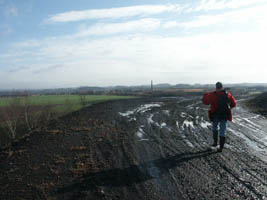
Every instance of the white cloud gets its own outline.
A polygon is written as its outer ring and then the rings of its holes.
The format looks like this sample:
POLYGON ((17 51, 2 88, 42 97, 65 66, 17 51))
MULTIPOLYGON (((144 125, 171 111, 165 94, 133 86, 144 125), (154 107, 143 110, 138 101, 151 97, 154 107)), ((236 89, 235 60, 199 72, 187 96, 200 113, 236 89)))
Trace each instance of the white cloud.
POLYGON ((144 16, 158 14, 166 12, 179 12, 181 9, 180 5, 176 4, 170 4, 168 5, 143 5, 137 6, 121 7, 117 8, 101 9, 92 9, 80 11, 73 11, 61 13, 54 15, 50 17, 45 21, 50 22, 68 22, 85 20, 92 19, 101 19, 106 18, 110 19, 111 18, 113 19, 125 17, 142 16, 144 16))
POLYGON ((248 24, 253 24, 262 23, 262 22, 267 20, 267 16, 266 9, 267 11, 267 7, 266 5, 264 6, 260 6, 249 8, 245 8, 240 10, 229 11, 222 14, 204 15, 197 16, 194 20, 181 23, 180 26, 183 26, 188 28, 192 28, 203 27, 212 25, 231 24, 241 24, 243 23, 248 24))
MULTIPOLYGON (((176 5, 158 6, 137 6, 121 8, 80 11, 59 14, 51 17, 50 22, 65 22, 89 19, 113 18, 112 23, 97 23, 79 30, 76 34, 65 36, 57 36, 38 40, 34 39, 18 43, 10 47, 10 49, 0 56, 0 65, 9 67, 0 69, 0 87, 6 84, 24 86, 47 87, 71 87, 83 85, 97 85, 101 86, 122 84, 127 85, 132 85, 148 83, 152 79, 156 82, 168 82, 173 84, 180 83, 208 83, 215 82, 219 79, 224 82, 266 82, 267 64, 265 53, 267 49, 267 24, 266 5, 250 7, 241 9, 237 1, 207 1, 211 2, 204 10, 231 8, 240 8, 235 10, 205 13, 194 13, 194 15, 183 16, 179 19, 169 15, 162 18, 144 18, 139 20, 125 21, 129 19, 114 20, 122 17, 137 16, 144 16, 166 12, 179 12, 180 7, 176 5), (182 26, 190 29, 204 27, 214 28, 195 34, 183 35, 174 31, 169 34, 165 34, 160 29, 177 27, 178 32, 182 26), (239 31, 239 26, 247 30, 253 25, 253 29, 246 32, 239 31), (230 29, 226 29, 227 26, 222 26, 223 30, 211 25, 229 25, 230 29), (153 33, 149 31, 158 29, 153 33), (98 35, 102 37, 89 37, 98 35), (216 33, 208 32, 211 30, 216 33), (163 36, 156 35, 159 33, 163 36), (172 37, 166 35, 174 35, 172 37)), ((245 0, 247 6, 251 1, 245 0)))
POLYGON ((230 9, 234 9, 249 6, 256 5, 262 3, 267 3, 267 1, 265 0, 201 0, 200 4, 190 11, 206 11, 215 10, 230 9))
POLYGON ((162 24, 163 28, 168 28, 166 29, 171 28, 175 27, 180 26, 179 23, 180 22, 174 21, 169 21, 165 22, 163 25, 162 24))
POLYGON ((37 47, 41 45, 40 41, 36 40, 32 39, 34 40, 29 40, 21 42, 16 43, 15 46, 15 47, 19 48, 26 47, 37 47))
POLYGON ((116 34, 121 33, 134 31, 135 32, 143 32, 153 30, 159 27, 161 23, 160 20, 151 18, 147 18, 145 19, 137 20, 133 21, 129 21, 121 23, 100 23, 92 26, 86 29, 81 30, 78 34, 76 34, 77 37, 81 37, 91 35, 101 35, 116 34))
POLYGON ((114 36, 109 38, 93 39, 82 38, 82 40, 72 39, 66 40, 63 38, 48 39, 40 41, 26 43, 13 49, 14 55, 18 52, 21 53, 8 59, 11 66, 20 66, 18 69, 11 72, 4 72, 0 70, 0 83, 14 82, 33 83, 45 83, 46 86, 61 87, 85 85, 112 85, 121 84, 125 85, 142 84, 149 82, 152 79, 158 82, 168 82, 173 84, 182 82, 187 83, 209 83, 214 82, 218 79, 224 82, 264 82, 266 79, 265 75, 267 71, 266 67, 267 63, 265 53, 267 50, 267 41, 266 36, 267 32, 259 33, 254 32, 250 33, 235 32, 237 33, 217 34, 204 34, 196 36, 184 37, 161 37, 153 35, 114 36), (19 58, 24 60, 16 63, 19 58), (37 48, 35 44, 40 44, 37 48), (22 67, 20 63, 24 63, 22 67))

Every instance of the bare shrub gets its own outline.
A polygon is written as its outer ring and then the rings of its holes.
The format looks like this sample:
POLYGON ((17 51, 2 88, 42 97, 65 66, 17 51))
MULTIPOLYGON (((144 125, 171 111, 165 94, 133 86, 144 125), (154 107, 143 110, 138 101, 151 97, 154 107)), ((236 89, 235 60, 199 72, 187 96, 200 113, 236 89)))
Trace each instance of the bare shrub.
POLYGON ((24 120, 26 125, 29 132, 33 130, 37 125, 38 127, 39 118, 38 114, 38 110, 33 108, 32 103, 28 95, 25 95, 23 99, 24 115, 24 120))
POLYGON ((9 132, 10 132, 12 140, 13 139, 17 138, 16 137, 18 123, 21 117, 23 112, 21 98, 17 97, 13 97, 9 99, 8 104, 7 106, 1 109, 1 121, 6 124, 7 127, 9 132))
POLYGON ((40 113, 40 125, 45 125, 51 120, 55 117, 55 111, 54 113, 51 105, 45 105, 47 106, 42 106, 40 113))
POLYGON ((68 98, 70 97, 66 97, 64 104, 64 109, 65 107, 64 112, 67 113, 73 110, 74 104, 73 106, 73 102, 68 98))
POLYGON ((86 96, 85 94, 81 94, 79 95, 80 99, 80 103, 82 107, 85 107, 87 105, 86 96))

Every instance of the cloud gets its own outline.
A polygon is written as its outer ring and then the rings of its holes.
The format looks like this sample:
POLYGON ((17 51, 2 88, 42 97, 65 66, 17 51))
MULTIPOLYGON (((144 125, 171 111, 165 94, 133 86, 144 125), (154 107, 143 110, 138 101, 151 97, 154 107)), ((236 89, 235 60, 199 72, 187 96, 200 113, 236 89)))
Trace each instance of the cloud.
POLYGON ((117 8, 101 9, 93 9, 78 11, 73 11, 61 13, 52 16, 47 19, 46 22, 69 22, 85 20, 94 19, 106 19, 104 18, 112 19, 116 19, 125 17, 142 16, 153 15, 162 13, 167 12, 177 12, 181 11, 181 6, 177 4, 170 4, 168 5, 143 5, 137 6, 121 7, 117 8))
POLYGON ((189 10, 194 11, 205 11, 216 10, 231 9, 235 9, 248 6, 256 5, 262 3, 267 3, 267 1, 265 0, 227 0, 228 1, 222 0, 201 0, 200 4, 196 7, 192 9, 189 10))
POLYGON ((182 27, 191 28, 206 27, 212 25, 233 24, 243 24, 241 23, 247 24, 251 24, 253 20, 253 24, 258 24, 263 22, 261 21, 265 21, 267 20, 267 16, 266 11, 267 7, 266 5, 264 6, 259 6, 231 11, 225 12, 221 14, 200 15, 194 18, 196 19, 178 24, 176 25, 182 27))
POLYGON ((28 66, 16 66, 18 67, 8 69, 7 72, 10 73, 15 73, 26 70, 30 70, 31 68, 28 66))
POLYGON ((17 42, 15 45, 16 48, 31 47, 37 47, 41 45, 40 41, 32 39, 33 40, 29 40, 21 42, 17 42))
POLYGON ((122 33, 134 31, 135 32, 143 32, 153 30, 160 27, 161 22, 157 19, 150 18, 146 18, 146 19, 137 20, 133 21, 129 21, 120 23, 100 23, 92 26, 86 29, 81 30, 80 32, 76 34, 77 37, 81 37, 91 35, 105 35, 122 33))
POLYGON ((163 22, 163 26, 162 24, 163 28, 167 28, 166 29, 175 27, 179 26, 179 22, 175 21, 168 21, 164 23, 163 22))
MULTIPOLYGON (((42 39, 32 39, 14 44, 0 56, 0 66, 7 66, 6 70, 0 69, 0 86, 9 83, 16 83, 20 86, 40 87, 43 83, 43 87, 73 87, 83 85, 97 85, 101 86, 122 84, 127 85, 145 84, 152 79, 157 82, 182 83, 206 83, 215 82, 218 78, 224 82, 265 82, 267 69, 263 67, 267 65, 265 52, 267 51, 267 26, 265 25, 267 20, 267 5, 255 6, 249 8, 245 7, 217 12, 202 12, 191 14, 185 13, 179 18, 175 15, 156 16, 157 18, 139 18, 149 15, 167 12, 180 12, 179 6, 168 5, 166 6, 138 6, 119 8, 79 11, 58 14, 49 18, 50 22, 66 22, 90 19, 98 19, 111 18, 112 20, 102 20, 89 26, 85 25, 76 32, 71 35, 49 37, 42 39), (129 16, 139 16, 138 20, 127 21, 129 16), (183 30, 194 30, 193 34, 180 34, 186 31, 183 30), (175 31, 169 33, 169 28, 178 27, 175 31), (215 29, 197 29, 202 27, 215 28, 215 29), (221 29, 216 29, 216 25, 223 25, 221 29), (263 27, 260 32, 258 24, 263 27), (243 32, 245 28, 251 30, 243 32)), ((235 1, 209 1, 214 3, 205 9, 221 9, 226 8, 226 3, 235 1)), ((76 24, 71 24, 75 30, 76 24)), ((232 8, 237 7, 232 4, 232 8)))
POLYGON ((7 60, 10 66, 19 66, 23 63, 30 68, 23 67, 23 70, 15 70, 11 73, 7 72, 0 72, 0 82, 35 82, 46 83, 45 87, 73 87, 81 85, 114 85, 119 84, 128 85, 143 84, 152 79, 158 82, 167 82, 175 84, 180 82, 189 83, 196 83, 194 82, 206 83, 215 82, 218 77, 224 82, 265 81, 266 68, 263 67, 267 65, 265 53, 267 50, 266 32, 259 33, 255 32, 248 33, 236 32, 234 33, 208 33, 195 36, 179 37, 172 37, 140 34, 136 35, 116 36, 94 39, 85 38, 64 40, 64 38, 50 39, 49 38, 32 43, 28 42, 29 46, 23 45, 10 50, 15 54, 7 60), (14 62, 18 58, 23 59, 18 63, 14 62))
POLYGON ((33 74, 39 74, 46 73, 50 73, 58 69, 63 68, 64 68, 64 65, 60 64, 55 65, 49 66, 39 69, 33 71, 33 74))

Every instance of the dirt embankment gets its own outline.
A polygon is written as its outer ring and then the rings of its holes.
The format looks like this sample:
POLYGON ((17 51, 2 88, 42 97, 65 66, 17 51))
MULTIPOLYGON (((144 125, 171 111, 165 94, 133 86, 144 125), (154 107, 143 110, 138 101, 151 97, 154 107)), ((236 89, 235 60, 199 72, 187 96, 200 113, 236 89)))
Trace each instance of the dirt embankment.
POLYGON ((253 98, 246 102, 246 105, 253 111, 261 114, 265 116, 267 116, 267 92, 263 93, 253 98))
POLYGON ((48 127, 37 130, 28 137, 12 146, 10 154, 6 151, 0 152, 0 199, 149 199, 154 200, 165 199, 263 199, 267 194, 267 171, 266 162, 250 152, 247 145, 233 133, 236 127, 232 127, 226 149, 221 153, 207 151, 207 147, 211 141, 210 124, 206 118, 206 107, 202 106, 198 96, 181 98, 136 99, 101 103, 78 111, 50 123, 48 127))

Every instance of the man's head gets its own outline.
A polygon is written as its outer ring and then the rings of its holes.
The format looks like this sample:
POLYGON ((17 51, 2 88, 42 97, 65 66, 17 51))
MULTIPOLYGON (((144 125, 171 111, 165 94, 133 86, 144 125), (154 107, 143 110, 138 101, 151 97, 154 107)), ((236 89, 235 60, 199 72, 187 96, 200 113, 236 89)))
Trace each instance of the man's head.
POLYGON ((223 89, 223 86, 221 82, 217 82, 216 85, 216 90, 220 90, 223 89))

